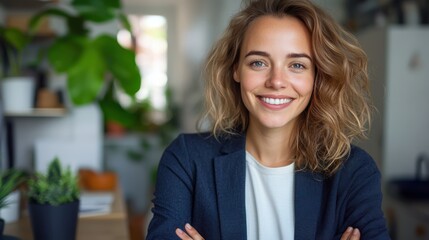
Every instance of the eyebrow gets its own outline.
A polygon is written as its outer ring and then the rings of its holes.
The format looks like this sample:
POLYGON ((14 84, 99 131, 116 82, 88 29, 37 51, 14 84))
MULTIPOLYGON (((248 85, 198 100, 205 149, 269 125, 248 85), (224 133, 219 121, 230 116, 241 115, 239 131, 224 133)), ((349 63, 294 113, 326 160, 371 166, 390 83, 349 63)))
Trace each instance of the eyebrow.
MULTIPOLYGON (((286 56, 289 58, 308 58, 311 62, 312 60, 312 59, 308 54, 304 53, 291 53, 286 56)), ((266 52, 262 51, 249 51, 245 56, 245 58, 252 55, 256 55, 265 57, 269 57, 271 55, 266 52)))
POLYGON ((245 58, 252 55, 255 55, 267 57, 271 56, 266 52, 260 51, 252 51, 248 52, 245 56, 245 58))

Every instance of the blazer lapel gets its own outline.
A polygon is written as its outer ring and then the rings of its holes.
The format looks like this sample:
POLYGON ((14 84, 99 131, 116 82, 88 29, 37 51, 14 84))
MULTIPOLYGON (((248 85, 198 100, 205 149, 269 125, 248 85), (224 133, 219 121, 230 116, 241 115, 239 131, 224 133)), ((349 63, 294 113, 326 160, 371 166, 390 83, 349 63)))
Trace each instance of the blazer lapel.
POLYGON ((218 206, 222 239, 246 239, 246 232, 245 193, 245 149, 244 147, 245 141, 243 136, 238 139, 233 139, 225 144, 223 151, 225 155, 216 157, 214 163, 216 183, 218 206))
POLYGON ((294 201, 295 209, 295 239, 303 240, 310 239, 317 239, 316 232, 319 215, 322 199, 323 179, 320 174, 315 174, 310 172, 302 171, 298 171, 295 176, 295 203, 294 201))

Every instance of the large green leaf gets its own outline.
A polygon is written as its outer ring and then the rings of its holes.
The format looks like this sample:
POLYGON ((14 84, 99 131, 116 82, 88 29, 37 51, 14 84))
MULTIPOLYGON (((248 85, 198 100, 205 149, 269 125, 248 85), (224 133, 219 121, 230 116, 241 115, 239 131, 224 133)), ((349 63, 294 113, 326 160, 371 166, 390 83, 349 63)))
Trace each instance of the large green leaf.
POLYGON ((121 12, 119 12, 117 17, 119 18, 119 22, 120 21, 122 26, 131 33, 132 32, 131 25, 127 17, 128 16, 121 12))
POLYGON ((123 126, 129 129, 134 129, 138 126, 139 118, 138 120, 138 115, 124 109, 117 101, 111 100, 112 99, 108 100, 103 99, 103 100, 99 102, 99 104, 102 110, 103 114, 104 117, 106 121, 111 121, 119 123, 123 126))
POLYGON ((109 21, 114 19, 116 16, 115 14, 116 10, 111 8, 101 8, 89 7, 83 6, 85 7, 76 7, 76 8, 81 16, 85 19, 89 21, 92 21, 97 23, 101 23, 109 21))
POLYGON ((9 194, 15 190, 25 179, 24 173, 19 170, 13 169, 8 169, 6 170, 2 170, 0 173, 0 209, 6 207, 10 202, 6 201, 9 194))
POLYGON ((40 24, 40 22, 43 18, 48 17, 56 17, 63 18, 68 28, 69 34, 72 34, 87 35, 89 31, 86 27, 84 23, 84 19, 80 18, 79 16, 75 16, 61 9, 53 8, 49 8, 38 13, 31 18, 29 24, 29 28, 31 33, 34 34, 40 24))
POLYGON ((102 9, 100 8, 114 8, 118 9, 121 7, 121 3, 120 0, 73 0, 71 4, 76 7, 88 6, 102 9))
POLYGON ((86 25, 85 24, 85 19, 84 19, 79 16, 74 16, 67 19, 67 24, 69 31, 68 35, 69 34, 79 35, 84 36, 88 36, 89 32, 90 32, 86 25))
POLYGON ((87 104, 94 101, 100 92, 104 82, 106 67, 104 64, 103 56, 89 43, 84 49, 77 63, 68 71, 68 75, 67 86, 70 97, 73 103, 77 105, 82 105, 87 104))
POLYGON ((123 108, 115 99, 113 95, 113 84, 109 84, 108 90, 102 100, 99 102, 105 121, 113 121, 119 123, 125 127, 131 129, 135 129, 139 122, 139 115, 129 111, 123 108))
POLYGON ((52 16, 59 17, 63 18, 67 20, 68 18, 72 17, 69 13, 63 10, 55 8, 48 8, 50 9, 46 9, 38 13, 31 18, 29 22, 29 28, 32 33, 36 32, 36 31, 40 24, 40 22, 43 18, 52 16))
POLYGON ((115 12, 121 7, 120 0, 72 0, 72 6, 74 6, 81 16, 90 21, 101 23, 101 22, 105 22, 111 20, 115 18, 115 12))
POLYGON ((66 72, 77 63, 83 52, 85 48, 85 44, 84 39, 74 36, 68 36, 61 38, 54 42, 48 51, 48 59, 51 64, 57 72, 66 72))
POLYGON ((109 69, 122 88, 126 93, 130 95, 134 95, 140 88, 141 84, 141 77, 139 69, 136 63, 135 54, 132 50, 126 49, 119 45, 119 44, 115 38, 109 35, 101 35, 94 40, 96 45, 102 53, 108 69, 109 69))
MULTIPOLYGON (((3 54, 2 61, 3 59, 9 63, 5 65, 4 72, 5 76, 16 76, 21 75, 21 71, 23 68, 22 61, 22 57, 23 51, 28 44, 30 40, 29 36, 19 29, 15 28, 8 28, 0 26, 0 41, 3 48, 0 50, 5 51, 1 53, 3 54)), ((2 72, 0 69, 0 73, 2 72)))

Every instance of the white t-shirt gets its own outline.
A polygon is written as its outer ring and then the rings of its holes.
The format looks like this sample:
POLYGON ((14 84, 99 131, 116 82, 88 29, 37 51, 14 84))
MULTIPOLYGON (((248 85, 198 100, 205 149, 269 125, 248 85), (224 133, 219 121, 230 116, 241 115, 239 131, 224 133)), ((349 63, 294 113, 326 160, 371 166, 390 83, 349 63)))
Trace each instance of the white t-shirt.
POLYGON ((274 168, 266 167, 259 163, 250 153, 246 152, 246 179, 245 200, 246 208, 247 240, 294 240, 294 163, 287 166, 274 168))

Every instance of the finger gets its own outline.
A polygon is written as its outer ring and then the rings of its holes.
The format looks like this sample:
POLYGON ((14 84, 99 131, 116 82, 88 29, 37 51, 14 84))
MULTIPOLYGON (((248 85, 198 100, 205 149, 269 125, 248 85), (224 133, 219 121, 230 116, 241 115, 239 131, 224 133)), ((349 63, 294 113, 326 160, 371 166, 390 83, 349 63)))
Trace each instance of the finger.
POLYGON ((188 222, 186 225, 185 223, 185 229, 189 236, 191 236, 193 240, 204 240, 204 238, 200 235, 196 229, 192 227, 188 222))
POLYGON ((352 240, 360 240, 360 233, 359 229, 355 228, 352 233, 349 239, 352 240))
POLYGON ((192 239, 189 235, 179 228, 177 228, 175 232, 178 237, 182 240, 192 240, 192 239))
POLYGON ((350 240, 350 236, 351 237, 353 232, 353 228, 352 227, 348 227, 344 233, 343 234, 340 240, 350 240))

